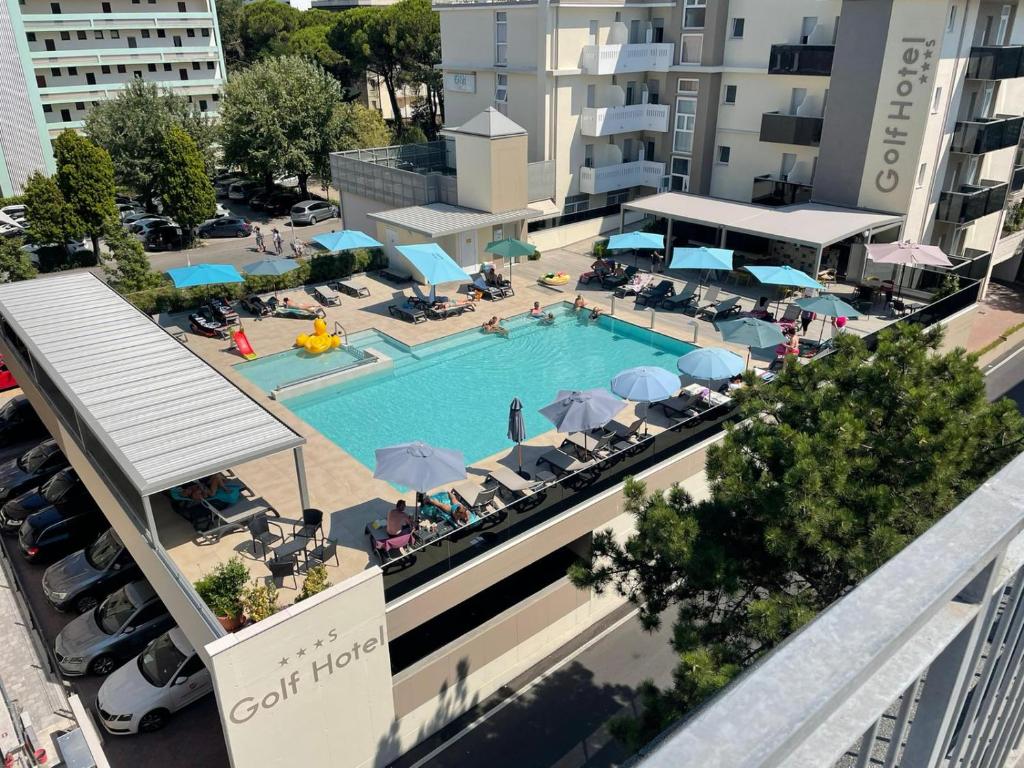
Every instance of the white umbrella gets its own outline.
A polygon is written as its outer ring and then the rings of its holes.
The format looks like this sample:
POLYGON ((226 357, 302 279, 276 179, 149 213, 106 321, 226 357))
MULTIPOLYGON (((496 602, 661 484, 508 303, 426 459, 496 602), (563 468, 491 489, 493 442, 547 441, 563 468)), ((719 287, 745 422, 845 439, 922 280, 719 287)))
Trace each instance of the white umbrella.
POLYGON ((645 436, 647 433, 647 412, 649 403, 667 399, 675 395, 680 385, 679 376, 662 368, 653 366, 639 366, 622 371, 611 380, 611 388, 614 393, 625 399, 644 404, 644 416, 645 436))
POLYGON ((584 442, 586 446, 586 432, 604 426, 625 407, 625 402, 615 397, 606 390, 599 388, 573 391, 559 390, 555 401, 538 411, 553 423, 559 433, 571 433, 580 432, 584 433, 584 442))
POLYGON ((466 478, 465 462, 463 452, 434 447, 420 441, 416 441, 375 450, 376 466, 373 477, 397 484, 423 493, 445 484, 466 478))
POLYGON ((899 284, 897 295, 901 295, 903 276, 906 266, 930 266, 953 267, 952 263, 944 252, 937 246, 920 244, 910 241, 900 241, 902 242, 867 244, 866 251, 868 258, 875 263, 901 265, 899 284))

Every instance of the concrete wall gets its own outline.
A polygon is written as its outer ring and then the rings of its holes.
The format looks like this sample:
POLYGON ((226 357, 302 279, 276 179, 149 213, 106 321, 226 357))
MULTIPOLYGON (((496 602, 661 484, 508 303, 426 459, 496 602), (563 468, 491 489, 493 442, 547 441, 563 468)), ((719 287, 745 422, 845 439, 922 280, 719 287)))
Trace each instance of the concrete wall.
POLYGON ((367 217, 367 213, 375 213, 392 208, 387 204, 349 192, 342 188, 340 192, 341 223, 344 228, 370 233, 377 231, 377 222, 367 217))
POLYGON ((456 133, 456 156, 462 170, 457 177, 459 205, 489 212, 500 212, 521 209, 527 206, 527 135, 490 139, 485 137, 456 133))
MULTIPOLYGON (((618 231, 620 220, 619 214, 597 218, 563 226, 529 233, 527 240, 542 252, 563 247, 579 241, 613 231, 618 231)), ((625 219, 626 224, 634 223, 644 217, 640 214, 627 212, 625 219)))

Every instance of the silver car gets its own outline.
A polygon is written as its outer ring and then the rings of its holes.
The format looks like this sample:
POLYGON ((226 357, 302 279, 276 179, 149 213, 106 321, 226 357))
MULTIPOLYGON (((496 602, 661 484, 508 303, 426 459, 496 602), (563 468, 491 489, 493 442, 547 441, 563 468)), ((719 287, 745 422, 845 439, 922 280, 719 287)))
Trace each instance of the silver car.
POLYGON ((291 223, 296 224, 315 224, 320 221, 339 216, 338 208, 327 201, 312 199, 300 202, 293 206, 290 211, 291 223))
POLYGON ((129 583, 109 596, 96 608, 77 617, 64 627, 55 640, 55 653, 59 668, 65 675, 74 676, 87 674, 105 675, 117 668, 120 664, 138 654, 151 640, 174 626, 174 621, 147 581, 140 580, 129 583))

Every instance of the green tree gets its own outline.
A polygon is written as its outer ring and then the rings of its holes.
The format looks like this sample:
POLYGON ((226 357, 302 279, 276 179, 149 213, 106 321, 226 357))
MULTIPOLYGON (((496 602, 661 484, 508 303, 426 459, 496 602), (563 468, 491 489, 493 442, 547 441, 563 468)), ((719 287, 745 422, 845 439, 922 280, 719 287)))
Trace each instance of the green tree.
POLYGON ((364 106, 358 103, 352 102, 339 105, 334 110, 328 129, 333 138, 333 151, 341 151, 353 149, 386 146, 392 142, 392 133, 378 111, 364 106))
POLYGON ((0 282, 13 282, 35 278, 37 270, 26 253, 22 250, 23 240, 19 237, 0 238, 0 282))
POLYGON ((68 242, 80 239, 85 231, 85 227, 65 200, 55 180, 35 171, 27 179, 23 189, 24 204, 26 205, 26 238, 30 243, 41 246, 56 245, 63 251, 65 262, 70 262, 70 253, 68 249, 68 242))
POLYGON ((128 294, 158 287, 165 283, 164 277, 152 270, 147 256, 140 242, 121 227, 115 227, 108 233, 107 240, 108 252, 104 258, 103 268, 109 283, 114 289, 123 294, 128 294))
POLYGON ((226 62, 230 70, 234 71, 235 68, 246 61, 246 52, 242 36, 243 0, 216 0, 216 7, 221 46, 226 62))
POLYGON ((210 120, 194 110, 184 97, 165 89, 161 91, 155 84, 135 79, 115 99, 102 102, 90 110, 86 118, 85 132, 97 144, 107 150, 114 164, 116 182, 138 193, 151 211, 160 185, 161 159, 164 135, 173 126, 181 127, 194 140, 205 160, 208 171, 212 171, 216 149, 214 144, 215 132, 210 120))
POLYGON ((164 211, 173 218, 182 229, 186 243, 190 243, 195 227, 216 214, 216 196, 202 157, 193 139, 181 127, 171 126, 163 138, 159 192, 164 205, 164 211))
POLYGON ((64 130, 52 144, 57 168, 56 182, 65 200, 83 226, 84 234, 91 239, 93 254, 99 259, 99 239, 110 227, 116 225, 119 217, 115 201, 114 169, 110 156, 105 150, 74 130, 64 130))
POLYGON ((225 161, 264 181, 269 189, 275 176, 297 176, 302 194, 306 194, 309 175, 326 169, 328 154, 336 143, 328 128, 335 110, 342 102, 341 86, 317 64, 293 55, 258 61, 228 82, 220 111, 221 142, 225 161))
POLYGON ((812 618, 933 524, 1020 450, 1024 432, 1021 416, 1009 400, 989 404, 976 359, 960 350, 939 354, 940 332, 905 326, 883 332, 873 356, 859 337, 839 336, 836 352, 806 367, 790 362, 772 385, 750 382, 737 395, 742 420, 709 450, 706 468, 711 497, 696 503, 682 490, 648 494, 642 482, 627 483, 626 508, 635 517, 636 531, 619 544, 608 530, 595 535, 593 565, 573 568, 569 576, 579 587, 613 588, 639 606, 643 626, 655 628, 664 609, 677 606, 672 644, 680 657, 671 689, 645 685, 643 714, 616 722, 615 733, 636 748, 724 686, 733 677, 812 618))
POLYGON ((289 55, 300 56, 315 62, 345 85, 350 79, 349 62, 331 46, 328 39, 334 20, 329 24, 304 26, 282 35, 269 46, 268 53, 276 56, 289 55))

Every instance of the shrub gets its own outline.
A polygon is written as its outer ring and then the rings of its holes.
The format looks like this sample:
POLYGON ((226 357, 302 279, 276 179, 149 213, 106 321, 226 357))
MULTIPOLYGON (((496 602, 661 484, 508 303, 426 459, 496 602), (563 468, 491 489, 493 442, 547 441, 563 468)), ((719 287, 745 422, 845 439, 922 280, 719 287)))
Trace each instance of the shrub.
POLYGON ((535 261, 540 260, 542 253, 538 250, 536 250, 526 258, 530 261, 535 261))
POLYGON ((0 196, 0 207, 5 207, 9 205, 23 205, 25 199, 23 195, 13 195, 15 196, 5 197, 0 196))
POLYGON ((239 557, 235 556, 226 562, 216 566, 213 571, 194 583, 196 591, 215 615, 236 618, 242 613, 242 595, 249 578, 249 572, 239 557))
POLYGON ((297 603, 323 591, 330 586, 327 570, 325 565, 321 563, 308 569, 300 593, 294 601, 297 603))
POLYGON ((960 290, 960 280, 959 276, 953 273, 948 273, 943 276, 941 281, 931 297, 931 302, 936 302, 955 293, 960 290))
POLYGON ((245 589, 241 597, 241 602, 244 613, 252 622, 257 622, 267 618, 277 612, 277 588, 272 582, 262 583, 254 579, 249 586, 245 589))
POLYGON ((606 238, 595 241, 592 251, 594 257, 599 258, 603 258, 607 250, 607 247, 609 240, 606 238))

